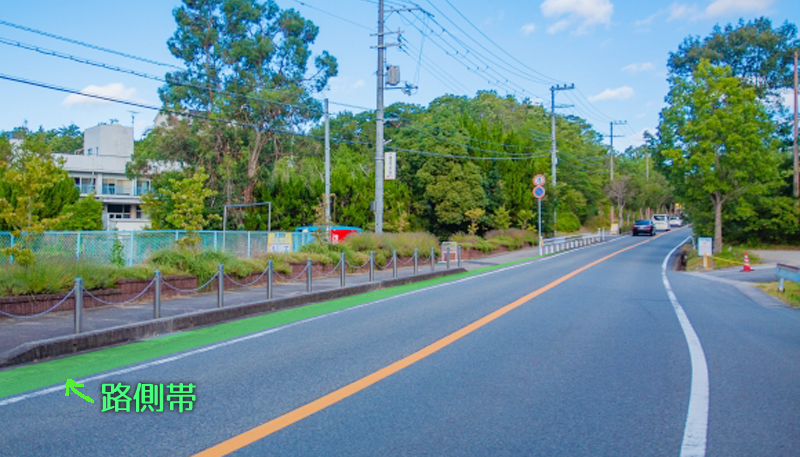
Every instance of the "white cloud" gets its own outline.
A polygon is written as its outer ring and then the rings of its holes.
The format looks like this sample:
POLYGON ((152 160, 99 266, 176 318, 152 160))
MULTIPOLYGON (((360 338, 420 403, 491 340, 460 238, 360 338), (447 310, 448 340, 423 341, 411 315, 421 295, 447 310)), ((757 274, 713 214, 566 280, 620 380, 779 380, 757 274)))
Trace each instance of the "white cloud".
POLYGON ((644 19, 638 20, 635 21, 634 25, 638 28, 645 28, 649 27, 652 23, 654 19, 662 14, 662 11, 658 11, 644 19))
POLYGON ((699 11, 696 5, 692 4, 692 5, 673 3, 668 9, 669 16, 667 20, 670 21, 678 19, 695 19, 699 17, 699 11))
POLYGON ((366 82, 362 79, 360 79, 351 84, 351 88, 353 89, 357 89, 362 87, 366 85, 366 82))
POLYGON ((566 18, 560 20, 548 28, 548 33, 554 34, 565 29, 574 24, 577 24, 575 34, 584 34, 589 32, 595 25, 602 24, 610 24, 612 13, 613 15, 613 5, 610 0, 545 0, 540 6, 543 16, 550 18, 561 18, 566 15, 566 18))
POLYGON ((706 16, 713 17, 731 14, 754 13, 764 12, 773 4, 775 0, 714 0, 705 10, 706 16))
POLYGON ((523 25, 520 30, 521 30, 522 34, 526 36, 531 35, 536 29, 536 25, 533 23, 530 23, 523 25))
POLYGON ((776 0, 713 0, 704 9, 696 4, 690 4, 674 3, 667 9, 668 17, 668 21, 679 19, 697 20, 711 18, 728 15, 753 14, 760 14, 767 13, 769 9, 776 0))
MULTIPOLYGON (((80 92, 84 94, 89 94, 118 99, 127 100, 132 100, 136 92, 136 88, 125 88, 124 84, 120 83, 112 83, 104 86, 98 86, 92 85, 88 86, 80 92)), ((62 105, 76 105, 103 104, 112 103, 109 101, 77 94, 71 94, 62 101, 62 105)))
POLYGON ((644 63, 634 63, 626 66, 622 68, 622 71, 628 72, 633 74, 647 71, 651 71, 655 69, 654 63, 646 62, 644 63))
POLYGON ((615 89, 607 89, 597 95, 589 96, 588 100, 592 102, 608 100, 621 100, 630 98, 634 95, 634 91, 631 87, 627 86, 622 86, 615 89))
POLYGON ((564 30, 570 26, 570 21, 566 20, 561 20, 548 27, 547 32, 550 34, 555 34, 563 30, 564 30))

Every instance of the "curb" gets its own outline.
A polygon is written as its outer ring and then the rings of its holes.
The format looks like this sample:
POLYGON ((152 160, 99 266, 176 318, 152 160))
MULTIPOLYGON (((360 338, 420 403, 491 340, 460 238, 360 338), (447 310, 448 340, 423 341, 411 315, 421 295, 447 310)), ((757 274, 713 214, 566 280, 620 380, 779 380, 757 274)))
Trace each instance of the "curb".
POLYGON ((413 276, 392 279, 281 298, 180 315, 120 326, 26 343, 15 348, 0 360, 0 368, 61 356, 128 342, 178 331, 215 324, 289 308, 357 295, 373 291, 467 272, 463 267, 453 269, 420 274, 413 276))

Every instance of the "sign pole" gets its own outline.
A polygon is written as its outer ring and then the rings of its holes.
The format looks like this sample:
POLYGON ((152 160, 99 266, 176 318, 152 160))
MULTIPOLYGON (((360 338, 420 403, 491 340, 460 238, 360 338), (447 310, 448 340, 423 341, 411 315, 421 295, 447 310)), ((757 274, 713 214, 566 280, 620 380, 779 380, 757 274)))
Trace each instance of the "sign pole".
POLYGON ((541 198, 538 198, 538 233, 539 237, 538 235, 539 256, 543 255, 542 237, 542 233, 541 206, 541 198))

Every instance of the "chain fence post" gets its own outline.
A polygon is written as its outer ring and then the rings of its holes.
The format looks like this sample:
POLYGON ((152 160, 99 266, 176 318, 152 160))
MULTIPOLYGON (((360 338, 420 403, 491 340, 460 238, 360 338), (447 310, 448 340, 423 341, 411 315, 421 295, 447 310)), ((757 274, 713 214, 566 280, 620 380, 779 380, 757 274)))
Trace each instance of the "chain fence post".
POLYGON ((80 261, 81 251, 81 244, 82 240, 81 235, 82 235, 80 231, 77 232, 76 241, 76 257, 77 261, 80 261))
POLYGON ((250 258, 251 256, 251 233, 249 230, 247 233, 247 257, 250 258))
POLYGON ((74 308, 74 333, 78 334, 82 332, 82 323, 83 301, 83 281, 81 277, 76 277, 75 280, 74 291, 75 295, 74 300, 75 305, 74 308))
POLYGON ((462 249, 461 245, 458 245, 456 249, 457 249, 457 267, 460 268, 462 267, 462 249))
POLYGON ((218 270, 217 274, 218 278, 218 286, 217 307, 221 309, 224 305, 224 266, 221 262, 218 265, 218 270))
POLYGON ((219 232, 215 231, 213 233, 213 247, 214 251, 218 251, 218 247, 217 238, 218 233, 219 232))
POLYGON ((267 273, 267 299, 269 300, 273 298, 273 260, 268 260, 267 273))
MULTIPOLYGON (((15 247, 15 237, 12 233, 10 236, 10 246, 11 248, 15 247)), ((10 258, 10 263, 15 263, 15 260, 13 255, 11 255, 10 258)))
POLYGON ((418 249, 416 248, 414 249, 413 258, 413 274, 416 275, 418 274, 418 249))
POLYGON ((374 251, 370 251, 369 254, 369 282, 373 282, 374 280, 375 268, 375 262, 374 251))
POLYGON ((435 265, 436 261, 435 254, 435 248, 431 246, 430 251, 430 264, 431 272, 435 272, 435 265))
POLYGON ((397 251, 393 249, 392 253, 393 273, 392 271, 393 276, 391 277, 396 278, 398 277, 398 268, 397 261, 398 263, 397 255, 397 251))
POLYGON ((346 283, 346 265, 345 254, 343 251, 340 255, 340 285, 341 287, 345 287, 346 283))
POLYGON ((450 268, 450 249, 449 245, 446 249, 446 269, 449 270, 450 268))
POLYGON ((161 304, 161 287, 162 275, 160 270, 156 270, 154 273, 154 319, 160 318, 161 304))
POLYGON ((308 293, 312 292, 312 261, 311 259, 307 259, 306 266, 306 289, 308 293))

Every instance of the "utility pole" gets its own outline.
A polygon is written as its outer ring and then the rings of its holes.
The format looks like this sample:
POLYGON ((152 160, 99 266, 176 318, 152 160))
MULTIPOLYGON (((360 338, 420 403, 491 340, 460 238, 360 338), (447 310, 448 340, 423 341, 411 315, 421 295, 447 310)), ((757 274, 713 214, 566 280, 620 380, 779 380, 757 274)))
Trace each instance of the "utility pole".
POLYGON ((132 123, 132 134, 133 136, 135 125, 135 115, 139 113, 138 112, 130 110, 129 111, 130 115, 131 113, 132 123))
POLYGON ((650 169, 650 163, 649 165, 650 158, 650 154, 649 147, 648 147, 645 158, 646 162, 646 180, 649 181, 650 169))
POLYGON ((330 135, 329 112, 329 102, 327 98, 324 101, 325 142, 325 189, 324 193, 325 205, 325 212, 324 216, 325 220, 326 230, 329 230, 329 226, 331 225, 330 188, 331 183, 330 180, 331 169, 330 146, 330 135))
POLYGON ((794 57, 794 135, 793 150, 794 174, 793 178, 794 186, 794 196, 796 197, 800 196, 800 170, 798 170, 798 150, 797 146, 798 134, 798 52, 795 50, 794 57))
POLYGON ((555 100, 555 92, 563 90, 574 90, 574 83, 568 86, 566 85, 558 85, 550 87, 551 93, 551 174, 554 187, 557 183, 557 163, 558 161, 557 156, 556 133, 556 126, 555 107, 556 109, 555 100))
POLYGON ((378 39, 377 86, 376 130, 375 177, 375 198, 374 202, 375 220, 375 233, 383 233, 383 197, 384 191, 383 187, 384 169, 384 83, 384 55, 385 51, 384 40, 384 0, 378 0, 378 30, 377 35, 378 39))
MULTIPOLYGON (((384 33, 385 13, 420 10, 425 11, 418 7, 392 9, 386 10, 384 6, 384 0, 378 0, 378 30, 377 35, 378 39, 377 88, 376 127, 375 172, 375 197, 374 201, 375 223, 375 233, 383 233, 384 195, 384 106, 385 74, 385 49, 390 46, 400 46, 400 42, 384 44, 384 33)), ((388 32, 388 34, 395 33, 399 34, 399 32, 388 32)))
MULTIPOLYGON (((557 181, 557 165, 558 161, 557 154, 556 131, 555 102, 555 92, 563 90, 574 90, 574 84, 568 85, 561 85, 551 86, 550 91, 551 89, 551 172, 553 187, 555 188, 557 181)), ((557 203, 554 207, 553 224, 554 236, 557 231, 557 203)), ((568 105, 559 105, 559 107, 565 107, 568 105)), ((555 193, 554 198, 556 198, 557 193, 555 193)))
MULTIPOLYGON (((623 125, 627 124, 627 121, 622 120, 620 121, 611 121, 610 124, 610 181, 613 182, 614 180, 614 158, 615 154, 613 144, 613 140, 615 136, 613 133, 613 129, 614 125, 623 125)), ((617 137, 621 137, 621 135, 617 135, 617 137)))

